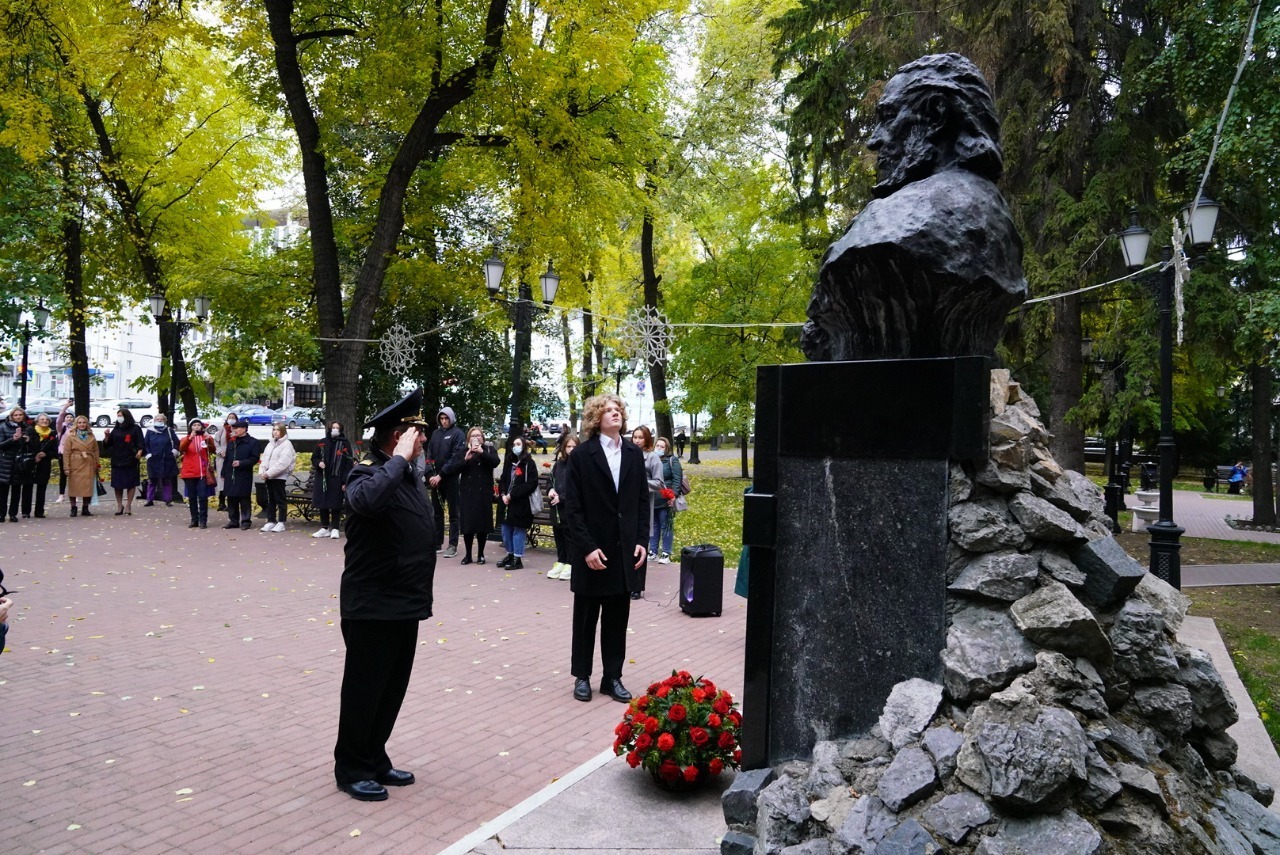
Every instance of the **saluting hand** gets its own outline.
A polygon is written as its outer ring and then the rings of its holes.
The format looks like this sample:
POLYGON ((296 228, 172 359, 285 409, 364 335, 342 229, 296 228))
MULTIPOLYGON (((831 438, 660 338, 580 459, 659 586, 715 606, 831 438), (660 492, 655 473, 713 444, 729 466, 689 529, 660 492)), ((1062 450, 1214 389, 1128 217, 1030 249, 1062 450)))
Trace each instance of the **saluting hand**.
POLYGON ((393 451, 393 455, 401 457, 411 463, 419 454, 421 445, 421 431, 416 427, 409 427, 399 438, 393 451))

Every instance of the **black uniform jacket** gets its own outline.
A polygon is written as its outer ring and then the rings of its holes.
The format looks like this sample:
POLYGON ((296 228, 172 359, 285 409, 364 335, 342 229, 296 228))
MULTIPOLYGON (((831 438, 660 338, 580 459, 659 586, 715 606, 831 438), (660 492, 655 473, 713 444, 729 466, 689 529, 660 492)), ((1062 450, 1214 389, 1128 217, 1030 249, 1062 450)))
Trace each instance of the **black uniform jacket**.
POLYGON ((242 437, 229 439, 226 446, 222 469, 222 474, 224 481, 224 491, 228 497, 250 497, 253 493, 253 469, 260 459, 261 441, 247 434, 242 437), (232 465, 238 460, 239 466, 232 465))
POLYGON ((432 616, 433 582, 436 559, 433 513, 423 483, 406 460, 374 448, 355 466, 348 478, 345 496, 348 514, 345 563, 340 590, 340 612, 343 619, 376 620, 423 620, 432 616))
POLYGON ((616 492, 606 456, 598 436, 579 445, 570 455, 564 485, 557 481, 557 490, 564 505, 564 522, 570 538, 572 567, 571 589, 576 595, 605 596, 641 589, 641 570, 635 570, 635 546, 649 544, 649 490, 643 455, 639 448, 629 441, 623 440, 618 488, 616 492), (588 569, 584 557, 598 548, 604 551, 607 563, 604 570, 588 569))

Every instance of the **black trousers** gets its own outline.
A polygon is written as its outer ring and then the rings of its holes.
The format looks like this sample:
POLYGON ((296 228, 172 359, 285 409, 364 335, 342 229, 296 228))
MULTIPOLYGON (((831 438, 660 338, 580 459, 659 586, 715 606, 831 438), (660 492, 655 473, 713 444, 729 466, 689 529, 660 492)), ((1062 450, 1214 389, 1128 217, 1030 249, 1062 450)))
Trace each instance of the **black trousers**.
POLYGON ((252 496, 237 497, 227 496, 226 501, 230 522, 244 527, 250 525, 252 518, 252 496))
POLYGON ((437 547, 444 544, 444 535, 445 507, 447 504, 449 525, 448 534, 449 545, 457 546, 459 539, 459 529, 458 510, 460 483, 457 477, 443 478, 438 488, 432 490, 432 498, 437 536, 437 547))
POLYGON ((7 508, 7 516, 17 518, 21 496, 21 486, 17 481, 10 482, 0 483, 0 516, 4 516, 7 508))
POLYGON ((269 523, 287 521, 286 488, 285 479, 268 479, 266 483, 266 509, 269 523))
POLYGON ((557 562, 566 564, 571 563, 569 553, 569 544, 566 526, 557 525, 552 527, 553 535, 557 557, 557 562))
POLYGON ((51 476, 53 457, 47 457, 37 463, 34 472, 34 479, 22 485, 21 502, 21 510, 24 515, 33 512, 33 494, 34 496, 34 511, 36 515, 43 516, 45 512, 46 496, 49 480, 51 476))
POLYGON ((575 594, 573 610, 571 673, 575 678, 586 679, 591 678, 597 621, 600 626, 600 644, 602 668, 602 679, 620 678, 625 657, 626 635, 631 599, 626 593, 599 597, 575 594))
POLYGON ((340 529, 342 513, 341 507, 336 509, 319 509, 320 521, 321 527, 327 529, 340 529))
POLYGON ((341 628, 346 648, 337 742, 334 750, 336 782, 342 784, 378 779, 394 768, 386 751, 386 744, 392 732, 410 680, 417 643, 419 621, 415 620, 354 620, 343 618, 341 628))
POLYGON ((183 478, 189 497, 188 504, 192 523, 207 523, 209 498, 207 494, 208 489, 202 478, 183 478))

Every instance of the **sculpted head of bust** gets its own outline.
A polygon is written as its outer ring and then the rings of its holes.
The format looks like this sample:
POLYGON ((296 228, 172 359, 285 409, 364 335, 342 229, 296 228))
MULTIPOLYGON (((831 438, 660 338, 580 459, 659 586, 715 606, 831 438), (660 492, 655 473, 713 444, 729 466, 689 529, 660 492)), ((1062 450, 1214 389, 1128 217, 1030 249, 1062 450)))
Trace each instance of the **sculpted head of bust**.
POLYGON ((877 154, 878 181, 872 193, 881 199, 909 184, 951 167, 966 169, 995 182, 1002 172, 1002 155, 999 143, 999 126, 990 89, 978 68, 962 55, 951 53, 926 56, 901 67, 887 85, 876 109, 877 124, 866 146, 877 154))

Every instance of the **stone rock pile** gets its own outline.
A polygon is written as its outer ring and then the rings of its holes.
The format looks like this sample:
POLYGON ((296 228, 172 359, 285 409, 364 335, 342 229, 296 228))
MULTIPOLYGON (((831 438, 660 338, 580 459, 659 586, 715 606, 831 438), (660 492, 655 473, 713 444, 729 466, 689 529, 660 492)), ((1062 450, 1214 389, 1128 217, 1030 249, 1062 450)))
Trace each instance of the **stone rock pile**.
POLYGON ((819 742, 810 759, 739 774, 722 799, 729 830, 721 843, 724 855, 924 855, 946 852, 980 855, 1091 855, 1095 853, 1242 855, 1280 852, 1280 818, 1265 809, 1274 794, 1235 768, 1236 744, 1225 730, 1238 719, 1234 702, 1208 656, 1175 640, 1190 600, 1136 564, 1112 538, 1100 491, 1089 480, 1054 463, 1036 404, 1001 370, 992 377, 991 455, 981 466, 953 464, 950 485, 949 629, 936 681, 912 678, 895 686, 872 732, 849 740, 819 742))

